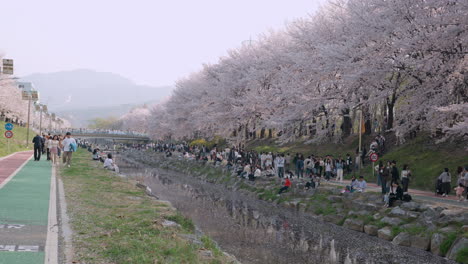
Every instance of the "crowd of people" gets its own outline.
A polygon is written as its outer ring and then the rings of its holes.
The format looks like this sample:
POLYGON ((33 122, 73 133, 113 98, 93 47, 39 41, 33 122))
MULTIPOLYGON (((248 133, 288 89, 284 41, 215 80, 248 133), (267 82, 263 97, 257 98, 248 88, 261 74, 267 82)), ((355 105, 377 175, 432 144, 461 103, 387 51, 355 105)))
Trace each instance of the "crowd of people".
POLYGON ((47 161, 51 161, 52 165, 55 166, 59 164, 60 158, 62 158, 63 164, 69 167, 71 166, 72 153, 77 150, 78 144, 76 140, 72 137, 70 132, 66 132, 65 135, 59 134, 53 134, 55 135, 47 134, 38 134, 33 138, 32 143, 34 143, 34 161, 40 161, 42 155, 46 155, 47 161))
MULTIPOLYGON (((364 159, 362 153, 357 151, 354 158, 349 154, 342 156, 335 157, 331 155, 320 156, 316 155, 310 155, 306 156, 300 153, 291 154, 287 153, 258 152, 251 150, 246 150, 241 146, 221 149, 216 146, 210 149, 204 146, 191 146, 185 142, 177 144, 160 142, 148 146, 156 151, 165 153, 169 157, 175 151, 182 153, 185 159, 198 160, 224 167, 234 172, 238 177, 254 181, 259 178, 266 177, 278 177, 283 179, 283 185, 278 193, 283 193, 292 186, 291 179, 303 179, 308 181, 304 187, 308 189, 319 186, 321 180, 329 181, 333 179, 342 183, 345 175, 352 176, 349 184, 342 192, 363 192, 368 188, 367 183, 363 176, 354 177, 364 159)), ((374 167, 377 185, 380 186, 383 198, 386 202, 387 206, 391 206, 393 200, 410 201, 409 187, 413 176, 409 164, 403 164, 400 171, 396 160, 386 162, 381 161, 374 167)), ((460 200, 466 200, 468 193, 468 165, 464 168, 459 167, 457 172, 459 176, 457 184, 456 193, 460 200)), ((447 169, 439 178, 438 190, 443 197, 447 196, 451 189, 451 176, 447 169)), ((385 138, 379 134, 371 143, 368 155, 375 152, 381 155, 385 152, 385 138)))
MULTIPOLYGON (((252 181, 263 178, 279 177, 283 182, 283 186, 279 189, 278 194, 285 192, 291 187, 293 179, 301 179, 306 182, 304 186, 305 190, 317 188, 322 180, 344 182, 344 175, 352 176, 350 182, 341 192, 365 192, 368 187, 366 181, 363 176, 354 177, 364 160, 361 152, 357 151, 354 159, 349 153, 343 156, 324 155, 326 156, 310 155, 306 156, 300 153, 291 154, 289 153, 257 152, 253 150, 246 150, 243 145, 223 148, 215 146, 211 148, 204 146, 192 146, 185 142, 176 144, 172 143, 157 142, 148 144, 136 144, 129 147, 137 149, 151 149, 155 151, 165 153, 166 157, 171 157, 175 151, 187 160, 196 160, 211 164, 218 167, 223 167, 232 172, 240 178, 252 181)), ((33 140, 34 146, 34 160, 40 160, 42 154, 46 154, 51 163, 57 165, 61 156, 65 165, 70 166, 72 154, 77 149, 77 145, 88 149, 92 154, 92 159, 103 162, 103 168, 118 172, 118 167, 111 153, 104 153, 97 147, 85 141, 73 139, 68 131, 64 136, 60 134, 56 135, 36 135, 33 140)), ((391 205, 392 200, 401 200, 410 201, 411 197, 408 192, 410 183, 413 176, 409 164, 403 164, 400 171, 395 160, 386 162, 380 161, 375 165, 374 170, 377 185, 381 187, 381 192, 387 205, 391 205)), ((446 198, 453 189, 460 202, 468 199, 468 165, 457 169, 457 181, 455 189, 451 184, 452 176, 447 167, 439 176, 435 187, 436 194, 446 198)), ((372 142, 368 154, 374 152, 382 154, 385 149, 385 139, 379 135, 372 142)))

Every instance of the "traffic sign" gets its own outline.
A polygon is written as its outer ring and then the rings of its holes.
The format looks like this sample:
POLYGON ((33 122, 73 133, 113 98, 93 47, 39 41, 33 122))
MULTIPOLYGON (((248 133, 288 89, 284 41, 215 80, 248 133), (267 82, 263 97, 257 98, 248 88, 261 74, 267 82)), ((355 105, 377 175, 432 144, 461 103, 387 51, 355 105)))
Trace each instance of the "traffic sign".
POLYGON ((4 134, 5 137, 8 138, 12 138, 14 134, 13 133, 13 132, 9 130, 10 131, 6 131, 4 134))
POLYGON ((6 123, 5 125, 5 129, 8 131, 10 131, 14 128, 13 124, 9 123, 6 123))
POLYGON ((370 155, 370 159, 373 163, 374 162, 378 161, 378 157, 379 158, 377 153, 373 153, 371 154, 370 155))

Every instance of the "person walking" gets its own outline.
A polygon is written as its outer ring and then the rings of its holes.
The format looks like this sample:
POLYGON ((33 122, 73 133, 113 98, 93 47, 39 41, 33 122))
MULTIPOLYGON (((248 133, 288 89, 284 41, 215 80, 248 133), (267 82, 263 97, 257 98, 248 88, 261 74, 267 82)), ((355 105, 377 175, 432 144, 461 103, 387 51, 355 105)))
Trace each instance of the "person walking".
POLYGON ((59 139, 57 135, 55 135, 49 139, 48 146, 49 148, 51 161, 53 166, 57 165, 58 163, 58 155, 59 143, 59 139))
POLYGON ((442 192, 443 192, 442 196, 445 197, 449 194, 451 187, 450 182, 451 184, 451 175, 448 168, 445 168, 443 172, 439 175, 438 179, 441 181, 442 185, 442 192))
POLYGON ((41 156, 42 152, 42 138, 39 134, 35 134, 37 135, 33 138, 32 143, 34 143, 34 160, 36 161, 40 161, 41 156))
POLYGON ((63 159, 63 163, 70 167, 72 157, 72 153, 77 150, 76 149, 77 144, 75 139, 71 137, 71 133, 69 132, 67 132, 65 138, 62 142, 63 148, 63 154, 62 152, 63 159))

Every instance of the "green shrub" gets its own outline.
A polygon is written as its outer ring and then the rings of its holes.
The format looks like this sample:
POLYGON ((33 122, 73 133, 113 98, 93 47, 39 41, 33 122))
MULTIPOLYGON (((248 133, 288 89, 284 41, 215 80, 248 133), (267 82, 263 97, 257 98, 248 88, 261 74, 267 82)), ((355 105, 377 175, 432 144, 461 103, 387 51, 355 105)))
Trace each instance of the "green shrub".
POLYGON ((175 222, 179 224, 186 230, 190 232, 194 232, 195 228, 195 226, 192 220, 183 216, 182 214, 178 213, 176 215, 168 216, 165 218, 168 220, 175 222))
POLYGON ((455 233, 450 233, 445 240, 441 243, 440 247, 440 251, 443 256, 445 256, 449 250, 453 243, 456 239, 457 238, 457 234, 455 233))
POLYGON ((468 248, 464 248, 457 252, 457 254, 455 260, 460 263, 467 264, 468 264, 468 248))
POLYGON ((207 236, 203 236, 202 235, 201 240, 203 244, 204 248, 211 250, 215 256, 220 256, 221 254, 221 252, 212 239, 207 236))
POLYGON ((399 226, 394 226, 393 228, 392 226, 391 232, 392 236, 396 236, 403 231, 402 230, 399 226))

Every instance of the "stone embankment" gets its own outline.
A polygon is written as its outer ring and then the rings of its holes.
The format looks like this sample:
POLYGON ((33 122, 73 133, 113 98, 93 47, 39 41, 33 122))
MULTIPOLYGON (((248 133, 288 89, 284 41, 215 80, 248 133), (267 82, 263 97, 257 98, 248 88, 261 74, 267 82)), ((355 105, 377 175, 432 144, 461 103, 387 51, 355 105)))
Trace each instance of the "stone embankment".
POLYGON ((229 172, 213 166, 175 158, 167 159, 160 155, 150 154, 141 155, 136 152, 125 153, 128 161, 146 170, 146 182, 157 194, 169 200, 180 210, 189 216, 224 248, 246 263, 298 263, 302 261, 312 263, 455 263, 455 260, 462 261, 468 247, 468 211, 435 207, 415 202, 402 203, 392 208, 384 208, 379 193, 341 193, 339 188, 331 186, 322 186, 312 191, 303 191, 302 181, 293 181, 294 188, 284 195, 276 196, 279 185, 276 179, 264 179, 254 182, 239 180, 229 172))

